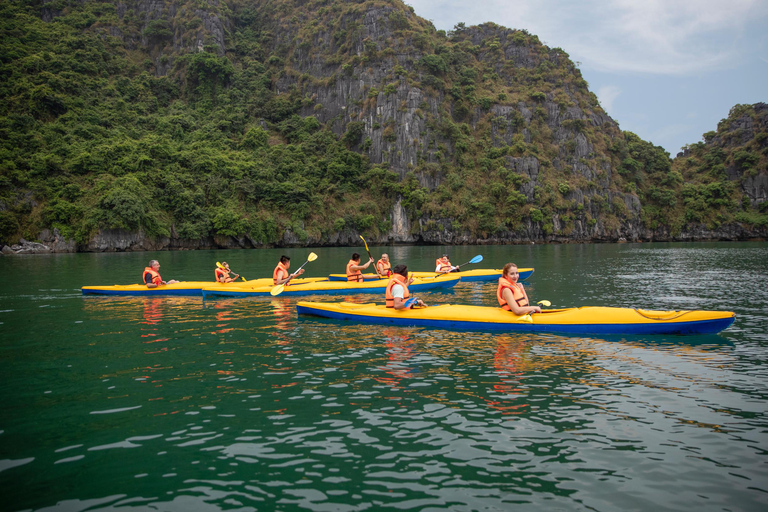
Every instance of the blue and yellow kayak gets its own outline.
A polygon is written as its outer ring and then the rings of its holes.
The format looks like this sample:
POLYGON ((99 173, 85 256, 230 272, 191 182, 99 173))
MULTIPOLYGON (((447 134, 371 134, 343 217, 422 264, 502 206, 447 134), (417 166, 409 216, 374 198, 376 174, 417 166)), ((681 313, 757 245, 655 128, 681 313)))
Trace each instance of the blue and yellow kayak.
MULTIPOLYGON (((298 284, 285 287, 279 296, 296 296, 342 294, 366 294, 377 293, 383 296, 388 280, 373 280, 361 282, 333 281, 324 280, 312 283, 298 284)), ((239 283, 234 287, 219 287, 211 286, 202 288, 204 298, 219 296, 234 297, 263 296, 269 296, 273 286, 249 286, 249 283, 239 283)), ((455 286, 460 281, 460 277, 451 274, 440 278, 422 280, 417 278, 409 287, 409 292, 416 292, 439 288, 443 288, 455 286)))
POLYGON ((701 311, 660 311, 607 307, 586 307, 545 310, 541 313, 519 316, 496 307, 445 305, 404 310, 396 310, 375 304, 301 302, 296 305, 298 314, 367 323, 468 330, 515 331, 578 334, 607 335, 664 334, 706 334, 717 333, 734 323, 735 316, 734 312, 701 311))
MULTIPOLYGON (((475 269, 450 273, 450 275, 456 275, 460 276, 462 282, 475 281, 494 281, 501 277, 502 269, 475 269)), ((433 278, 442 275, 435 272, 409 272, 409 274, 416 278, 433 278)), ((518 280, 524 280, 530 277, 534 273, 534 268, 520 268, 518 280)), ((332 281, 347 281, 346 274, 331 274, 327 278, 332 281)), ((367 273, 363 274, 364 280, 371 280, 386 279, 385 277, 381 277, 376 274, 367 273)))
MULTIPOLYGON (((220 283, 209 281, 187 281, 159 286, 155 288, 148 288, 143 284, 96 286, 82 286, 82 295, 107 295, 130 296, 159 296, 164 295, 187 296, 202 296, 202 288, 218 288, 225 289, 242 284, 253 286, 272 286, 273 278, 262 278, 244 282, 220 283)), ((327 281, 327 278, 317 277, 315 278, 297 278, 292 281, 296 284, 323 281, 327 281)))

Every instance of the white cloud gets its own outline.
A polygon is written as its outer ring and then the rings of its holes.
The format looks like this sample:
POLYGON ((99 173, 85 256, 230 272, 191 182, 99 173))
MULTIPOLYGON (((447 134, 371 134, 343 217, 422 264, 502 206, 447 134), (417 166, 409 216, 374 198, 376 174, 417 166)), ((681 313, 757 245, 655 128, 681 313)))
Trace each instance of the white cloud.
POLYGON ((613 103, 616 98, 620 95, 621 91, 619 87, 611 85, 599 87, 597 93, 600 103, 604 110, 610 114, 613 108, 613 103))
POLYGON ((450 30, 459 22, 474 25, 489 21, 511 28, 526 29, 551 46, 559 46, 586 67, 609 72, 634 72, 673 75, 682 75, 726 68, 732 65, 739 55, 738 40, 746 30, 764 31, 768 17, 768 3, 764 0, 617 0, 584 0, 578 3, 567 0, 477 0, 473 2, 450 0, 409 0, 417 14, 433 21, 438 28, 450 30))

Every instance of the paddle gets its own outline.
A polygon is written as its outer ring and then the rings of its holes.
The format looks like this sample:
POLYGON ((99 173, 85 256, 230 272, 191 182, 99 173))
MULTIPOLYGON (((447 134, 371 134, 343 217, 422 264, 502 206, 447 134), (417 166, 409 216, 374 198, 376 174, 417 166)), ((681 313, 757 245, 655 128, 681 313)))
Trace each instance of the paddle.
MULTIPOLYGON (((220 262, 216 262, 217 267, 223 270, 227 270, 220 262)), ((244 277, 239 275, 240 274, 235 273, 236 277, 233 279, 236 280, 238 276, 239 277, 244 281, 248 282, 247 281, 244 277)))
MULTIPOLYGON (((369 249, 368 248, 367 243, 362 235, 360 235, 360 237, 363 241, 370 260, 373 260, 373 258, 369 249)), ((375 265, 375 268, 376 272, 380 279, 381 279, 381 274, 379 273, 377 265, 375 265)))
POLYGON ((282 284, 274 286, 270 292, 271 296, 276 296, 283 292, 286 286, 308 262, 315 261, 318 257, 315 253, 311 252, 308 256, 307 261, 298 268, 295 272, 291 274, 286 282, 282 284))
POLYGON ((415 307, 417 308, 426 307, 426 304, 423 305, 425 306, 421 306, 416 304, 419 299, 416 297, 411 297, 405 301, 404 306, 407 308, 415 307))
MULTIPOLYGON (((467 262, 461 265, 455 267, 457 268, 457 269, 468 264, 474 264, 483 261, 483 256, 481 255, 477 255, 467 262)), ((453 271, 457 271, 459 270, 455 270, 453 271)))
MULTIPOLYGON (((518 319, 518 321, 533 323, 533 319, 531 315, 531 313, 527 313, 518 319)), ((550 301, 545 299, 545 300, 538 301, 537 304, 545 306, 551 306, 551 302, 550 301)))

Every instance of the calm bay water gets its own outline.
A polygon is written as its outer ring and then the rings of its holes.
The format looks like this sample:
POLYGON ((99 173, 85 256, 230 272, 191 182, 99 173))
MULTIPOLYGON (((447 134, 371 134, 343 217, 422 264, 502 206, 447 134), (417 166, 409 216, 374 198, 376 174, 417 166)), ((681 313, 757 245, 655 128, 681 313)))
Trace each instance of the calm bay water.
MULTIPOLYGON (((622 511, 699 510, 766 511, 768 498, 768 242, 477 247, 447 248, 455 264, 483 254, 482 268, 499 268, 508 261, 537 269, 526 285, 532 300, 550 299, 555 307, 595 305, 672 309, 735 310, 736 323, 718 336, 572 337, 549 335, 476 333, 362 325, 296 317, 294 297, 235 299, 82 297, 81 285, 137 283, 148 259, 159 258, 164 279, 212 280, 215 262, 225 260, 248 279, 270 276, 280 254, 290 254, 295 269, 307 258, 307 249, 58 255, 0 258, 4 286, 0 294, 0 510, 118 510, 208 511, 229 510, 573 510, 622 511)), ((494 283, 462 283, 453 290, 420 295, 426 302, 495 305, 494 283)), ((386 249, 394 263, 407 262, 411 270, 430 270, 443 247, 374 247, 374 257, 386 249)), ((307 267, 307 277, 342 271, 353 248, 323 248, 307 267)), ((347 300, 384 302, 382 296, 318 297, 321 301, 347 300)))

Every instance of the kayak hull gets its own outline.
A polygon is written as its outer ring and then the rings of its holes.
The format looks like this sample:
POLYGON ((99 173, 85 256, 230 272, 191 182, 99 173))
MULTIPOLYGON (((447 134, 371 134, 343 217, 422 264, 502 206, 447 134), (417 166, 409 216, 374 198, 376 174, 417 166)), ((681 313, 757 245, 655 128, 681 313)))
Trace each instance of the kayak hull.
MULTIPOLYGON (((501 275, 502 269, 475 269, 465 271, 453 272, 449 275, 457 275, 461 277, 461 282, 471 282, 496 281, 501 275)), ((416 278, 433 278, 441 275, 434 272, 410 272, 409 274, 416 278)), ((534 268, 520 268, 519 273, 518 280, 524 280, 529 278, 534 272, 534 268)), ((346 274, 332 274, 327 277, 331 281, 346 281, 346 274)), ((370 280, 387 279, 374 274, 362 274, 365 280, 370 280)))
MULTIPOLYGON (((203 296, 202 288, 219 288, 224 289, 235 288, 241 285, 260 286, 272 286, 272 278, 262 278, 244 282, 220 283, 208 281, 187 281, 159 286, 155 288, 148 288, 142 284, 99 286, 82 286, 82 295, 104 295, 127 296, 203 296)), ((293 280, 304 283, 326 281, 326 278, 304 278, 293 280)))
POLYGON ((680 335, 717 333, 731 325, 735 318, 734 312, 698 311, 651 311, 626 308, 591 307, 545 310, 539 314, 518 316, 499 308, 476 306, 445 305, 399 311, 376 304, 329 303, 306 302, 297 303, 297 314, 366 323, 467 330, 602 335, 635 335, 668 334, 680 335))
MULTIPOLYGON (((384 294, 388 280, 375 280, 358 283, 342 281, 325 281, 288 286, 281 292, 279 296, 298 296, 321 295, 350 294, 384 294)), ((224 289, 212 287, 203 288, 203 298, 210 298, 218 296, 233 297, 270 296, 273 286, 247 287, 241 285, 237 288, 230 288, 224 289)), ((457 276, 447 276, 436 279, 422 280, 415 280, 409 287, 410 292, 419 292, 439 288, 446 288, 455 286, 461 279, 457 276)))

